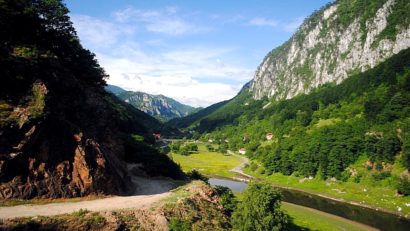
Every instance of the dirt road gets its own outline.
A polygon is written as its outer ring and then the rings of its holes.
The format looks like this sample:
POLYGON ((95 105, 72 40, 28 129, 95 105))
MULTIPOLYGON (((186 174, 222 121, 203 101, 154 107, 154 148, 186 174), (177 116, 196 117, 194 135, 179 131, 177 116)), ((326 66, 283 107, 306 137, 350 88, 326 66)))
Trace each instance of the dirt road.
POLYGON ((253 178, 253 176, 249 175, 245 173, 244 173, 242 169, 244 168, 247 163, 249 163, 249 159, 246 157, 239 155, 235 154, 232 152, 228 153, 239 157, 243 160, 241 164, 230 170, 230 172, 234 172, 239 174, 245 177, 246 179, 244 180, 248 180, 253 178))
POLYGON ((147 207, 172 194, 168 191, 174 187, 173 183, 169 181, 160 179, 151 179, 136 177, 132 180, 136 185, 136 195, 132 196, 116 196, 108 198, 87 201, 73 202, 53 203, 41 205, 22 205, 10 207, 0 207, 0 219, 6 219, 22 217, 43 216, 50 216, 71 213, 83 209, 91 211, 106 211, 123 209, 140 208, 147 207))
POLYGON ((100 199, 89 201, 76 202, 58 203, 54 203, 42 205, 22 205, 10 207, 0 207, 0 219, 6 219, 22 217, 45 216, 50 216, 63 214, 70 213, 77 211, 81 209, 85 209, 91 211, 105 211, 123 209, 140 208, 148 206, 168 196, 171 193, 169 192, 151 195, 144 195, 121 197, 117 196, 109 198, 100 199))

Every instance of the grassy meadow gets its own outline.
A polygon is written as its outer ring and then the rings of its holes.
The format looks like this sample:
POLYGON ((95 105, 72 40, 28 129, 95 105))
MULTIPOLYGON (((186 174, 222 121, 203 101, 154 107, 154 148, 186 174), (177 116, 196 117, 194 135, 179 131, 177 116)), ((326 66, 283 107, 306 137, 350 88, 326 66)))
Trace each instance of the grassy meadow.
POLYGON ((187 172, 193 169, 195 169, 201 173, 208 176, 233 177, 237 174, 228 171, 239 165, 243 160, 239 157, 234 155, 218 153, 219 152, 211 152, 206 149, 205 144, 201 143, 197 143, 198 147, 198 153, 194 153, 187 156, 174 153, 169 154, 171 159, 180 165, 183 171, 187 172))

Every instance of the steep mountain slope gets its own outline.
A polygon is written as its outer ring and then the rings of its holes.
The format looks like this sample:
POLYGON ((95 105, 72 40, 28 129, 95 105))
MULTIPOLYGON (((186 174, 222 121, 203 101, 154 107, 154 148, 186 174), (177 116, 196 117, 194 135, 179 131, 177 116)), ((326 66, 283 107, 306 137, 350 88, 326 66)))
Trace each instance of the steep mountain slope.
POLYGON ((117 86, 113 85, 107 84, 107 86, 105 86, 105 90, 108 92, 110 92, 114 94, 115 95, 117 95, 126 91, 126 90, 123 89, 117 86))
POLYGON ((162 121, 167 121, 173 118, 178 118, 186 116, 200 109, 186 105, 182 104, 171 98, 161 95, 153 95, 142 92, 126 91, 118 87, 111 85, 106 86, 106 90, 111 92, 121 99, 135 107, 156 118, 162 121))
POLYGON ((238 124, 239 117, 248 110, 253 110, 255 114, 247 113, 249 121, 256 115, 260 114, 254 105, 259 105, 259 109, 274 105, 278 101, 291 98, 299 94, 307 93, 319 86, 326 83, 339 83, 348 77, 366 70, 375 66, 379 63, 404 49, 410 47, 410 2, 401 0, 377 0, 371 1, 359 0, 355 1, 339 0, 322 8, 306 19, 299 29, 287 42, 271 51, 257 69, 254 78, 246 86, 250 86, 249 90, 244 89, 226 105, 209 113, 199 112, 204 116, 190 124, 184 123, 185 119, 177 120, 172 123, 182 128, 187 127, 197 127, 197 131, 211 131, 224 125, 233 125, 238 124))
POLYGON ((181 178, 181 172, 177 165, 151 147, 151 132, 164 132, 162 124, 148 115, 119 100, 104 90, 106 75, 95 59, 93 54, 82 47, 67 15, 68 11, 61 1, 56 0, 48 1, 0 1, 0 26, 2 33, 0 37, 0 73, 2 77, 0 87, 0 198, 67 197, 78 196, 94 193, 124 193, 132 187, 127 170, 127 163, 141 163, 141 171, 149 175, 162 175, 181 178))
POLYGON ((289 99, 300 93, 305 93, 322 84, 329 82, 339 83, 353 73, 359 73, 375 66, 382 61, 404 49, 410 47, 410 2, 405 0, 376 0, 372 1, 362 0, 351 1, 347 0, 340 0, 323 8, 307 18, 295 34, 285 43, 268 54, 258 68, 252 81, 251 91, 254 99, 260 99, 264 96, 276 99, 289 99))
POLYGON ((203 109, 199 110, 199 111, 184 117, 180 118, 176 118, 171 120, 166 123, 167 125, 176 127, 181 128, 187 128, 190 126, 196 126, 199 121, 203 118, 207 116, 225 105, 230 101, 223 101, 218 103, 217 103, 203 109))

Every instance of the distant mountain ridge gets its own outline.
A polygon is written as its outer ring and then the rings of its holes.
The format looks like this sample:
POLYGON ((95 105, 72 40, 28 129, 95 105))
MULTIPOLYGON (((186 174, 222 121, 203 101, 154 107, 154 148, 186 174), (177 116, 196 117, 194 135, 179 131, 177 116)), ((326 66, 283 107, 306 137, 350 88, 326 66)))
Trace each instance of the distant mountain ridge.
POLYGON ((163 95, 154 95, 142 92, 136 91, 127 91, 117 86, 111 85, 106 86, 106 90, 115 94, 119 98, 135 107, 144 112, 162 121, 167 121, 174 118, 179 118, 187 116, 201 109, 199 108, 195 108, 181 103, 171 98, 167 97, 163 95))

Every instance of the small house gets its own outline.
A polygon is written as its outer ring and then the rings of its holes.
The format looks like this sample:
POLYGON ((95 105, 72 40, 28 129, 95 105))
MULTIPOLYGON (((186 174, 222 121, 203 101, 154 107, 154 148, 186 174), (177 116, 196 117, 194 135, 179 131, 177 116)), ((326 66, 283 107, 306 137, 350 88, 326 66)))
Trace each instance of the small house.
POLYGON ((271 133, 267 133, 266 136, 267 141, 268 140, 272 140, 273 136, 273 134, 271 133))
POLYGON ((246 149, 245 148, 241 148, 240 150, 239 148, 239 153, 244 155, 245 153, 246 155, 246 149))

